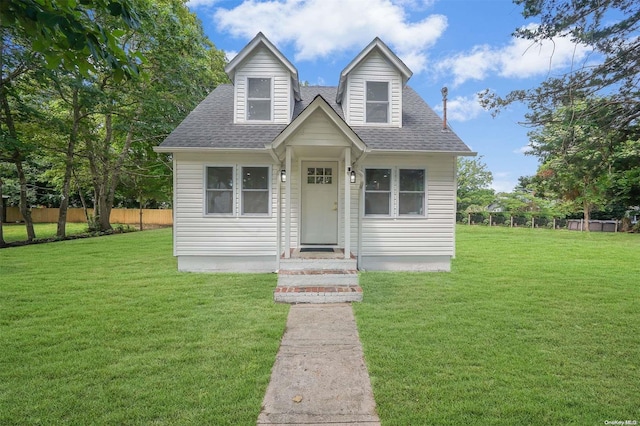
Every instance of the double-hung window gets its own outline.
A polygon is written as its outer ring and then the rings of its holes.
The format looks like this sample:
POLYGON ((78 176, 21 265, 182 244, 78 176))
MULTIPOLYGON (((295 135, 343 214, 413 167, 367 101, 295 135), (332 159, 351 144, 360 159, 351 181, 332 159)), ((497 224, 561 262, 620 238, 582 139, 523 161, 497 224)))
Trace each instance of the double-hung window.
POLYGON ((365 174, 366 176, 365 199, 365 215, 391 215, 391 169, 367 169, 365 174))
POLYGON ((389 123, 389 82, 367 81, 366 84, 366 123, 389 123))
POLYGON ((399 187, 398 210, 398 215, 413 215, 424 216, 425 200, 425 169, 399 169, 399 187))
POLYGON ((365 216, 381 216, 404 217, 419 216, 424 217, 426 212, 426 169, 392 168, 370 168, 365 170, 365 216))
POLYGON ((270 168, 257 166, 210 166, 206 168, 205 197, 205 215, 226 215, 258 216, 270 215, 270 168), (240 172, 241 179, 239 185, 236 184, 236 169, 240 172), (238 191, 233 190, 238 187, 238 191), (239 203, 240 207, 236 208, 239 203))
POLYGON ((247 120, 266 121, 271 121, 272 103, 271 78, 247 78, 247 120))
POLYGON ((234 196, 233 185, 233 172, 234 168, 230 166, 222 167, 206 167, 206 214, 233 214, 233 200, 234 196))
POLYGON ((269 167, 242 167, 242 215, 264 215, 269 213, 269 167))

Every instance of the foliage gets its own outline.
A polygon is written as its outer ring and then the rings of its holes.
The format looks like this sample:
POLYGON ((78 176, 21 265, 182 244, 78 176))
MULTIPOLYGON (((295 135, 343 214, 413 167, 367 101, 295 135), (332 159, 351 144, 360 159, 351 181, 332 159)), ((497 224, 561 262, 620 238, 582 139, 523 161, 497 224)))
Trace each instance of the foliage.
MULTIPOLYGON (((109 230, 109 210, 116 204, 133 205, 171 203, 171 163, 165 154, 157 154, 152 149, 219 83, 226 81, 224 55, 205 36, 200 22, 181 0, 129 0, 123 1, 97 0, 79 2, 13 2, 3 3, 3 11, 14 15, 15 26, 3 27, 3 77, 10 75, 13 80, 4 86, 10 115, 15 121, 15 133, 11 134, 2 126, 5 141, 10 140, 20 150, 8 152, 8 143, 3 143, 2 159, 9 160, 17 155, 24 164, 24 204, 60 205, 59 233, 64 234, 65 208, 72 205, 92 208, 97 230, 109 230), (89 28, 85 40, 93 43, 92 29, 102 31, 108 42, 98 54, 116 57, 117 61, 107 66, 96 60, 89 60, 89 69, 66 66, 86 54, 94 55, 92 48, 81 49, 82 40, 62 37, 67 31, 66 24, 78 29, 80 24, 89 28), (42 17, 49 13, 67 14, 54 29, 46 24, 59 21, 45 19, 34 27, 20 19, 20 9, 45 8, 35 14, 42 17), (66 48, 65 43, 77 43, 78 51, 71 49, 70 58, 62 55, 62 63, 42 62, 47 53, 66 48), (119 59, 119 50, 134 55, 136 69, 129 68, 119 59), (52 36, 49 45, 29 37, 33 31, 41 31, 52 36), (44 188, 46 195, 37 193, 29 199, 29 188, 44 188), (29 166, 38 172, 29 176, 29 166), (43 57, 39 48, 47 49, 43 57), (122 71, 129 78, 122 80, 122 71), (124 65, 124 71, 114 65, 124 65), (122 25, 123 17, 129 24, 122 25)), ((16 197, 10 175, 5 191, 16 197)))
POLYGON ((360 280, 364 293, 364 302, 353 305, 380 419, 384 425, 432 425, 598 424, 615 412, 621 419, 637 419, 639 415, 636 393, 640 370, 634 366, 640 364, 640 312, 637 307, 640 290, 636 280, 640 273, 640 255, 637 235, 605 233, 590 234, 541 230, 474 227, 457 228, 457 250, 451 273, 365 273, 360 280))
POLYGON ((622 170, 616 170, 617 161, 626 146, 627 133, 607 128, 606 124, 617 111, 608 107, 609 99, 586 99, 578 103, 559 108, 554 112, 553 119, 541 128, 530 133, 531 143, 530 153, 539 157, 541 163, 534 184, 537 196, 556 198, 570 205, 581 206, 585 220, 589 220, 591 211, 595 208, 604 208, 610 201, 611 197, 610 190, 618 172, 625 175, 631 170, 637 169, 638 165, 625 164, 622 170), (599 110, 599 114, 593 114, 593 109, 599 110))
POLYGON ((486 165, 482 160, 482 156, 475 158, 458 157, 457 164, 457 207, 458 211, 464 211, 473 205, 485 207, 493 201, 494 193, 490 186, 493 181, 492 173, 488 169, 486 165))
POLYGON ((45 1, 31 0, 3 0, 0 10, 0 23, 2 27, 18 28, 23 35, 31 41, 31 50, 45 56, 48 67, 52 69, 61 67, 70 72, 79 71, 83 76, 88 76, 103 67, 109 68, 118 80, 135 75, 142 57, 134 51, 125 49, 120 40, 127 29, 137 29, 140 23, 140 18, 131 0, 49 0, 45 1), (107 15, 115 18, 118 25, 114 28, 104 25, 100 18, 107 15))
MULTIPOLYGON (((538 125, 551 121, 553 113, 559 105, 566 105, 586 97, 608 97, 607 108, 617 110, 618 114, 607 116, 606 128, 623 128, 634 122, 640 115, 640 39, 637 34, 640 29, 640 3, 635 0, 591 0, 579 1, 557 0, 513 0, 524 9, 522 13, 525 18, 536 18, 541 22, 535 28, 525 27, 517 30, 514 35, 527 40, 534 44, 559 37, 567 37, 575 43, 586 46, 594 52, 588 60, 565 75, 551 76, 538 87, 530 90, 516 90, 503 97, 485 91, 482 97, 484 105, 496 113, 511 103, 524 102, 529 106, 528 123, 538 125)), ((599 114, 598 108, 591 108, 593 114, 599 114)))

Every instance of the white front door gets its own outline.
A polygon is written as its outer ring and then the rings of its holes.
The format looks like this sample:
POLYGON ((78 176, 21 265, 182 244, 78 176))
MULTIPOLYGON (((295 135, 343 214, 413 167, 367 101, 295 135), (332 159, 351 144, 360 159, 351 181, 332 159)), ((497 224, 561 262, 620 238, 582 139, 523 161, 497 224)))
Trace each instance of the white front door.
POLYGON ((302 171, 301 198, 302 202, 301 229, 301 244, 334 245, 338 243, 338 162, 302 162, 302 171))

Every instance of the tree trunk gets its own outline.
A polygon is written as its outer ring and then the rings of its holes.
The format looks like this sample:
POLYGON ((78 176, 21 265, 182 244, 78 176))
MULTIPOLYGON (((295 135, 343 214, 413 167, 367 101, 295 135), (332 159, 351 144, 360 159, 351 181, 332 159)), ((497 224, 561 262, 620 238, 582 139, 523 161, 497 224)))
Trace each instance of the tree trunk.
POLYGON ((586 232, 590 232, 590 216, 591 204, 590 202, 585 200, 584 202, 583 200, 584 224, 584 229, 586 232))
POLYGON ((19 208, 22 215, 25 221, 26 228, 27 232, 27 241, 33 241, 36 237, 32 219, 31 214, 31 210, 28 205, 27 192, 27 184, 26 177, 22 165, 22 161, 16 158, 15 163, 18 174, 20 186, 20 203, 19 208))
POLYGON ((69 138, 65 160, 65 171, 63 183, 57 228, 57 236, 62 238, 66 236, 66 228, 67 214, 69 202, 70 186, 73 168, 74 154, 78 131, 79 127, 80 111, 78 100, 78 89, 76 88, 73 92, 73 123, 71 132, 69 138))
MULTIPOLYGON (((35 239, 35 233, 31 216, 31 211, 28 205, 27 194, 27 186, 26 177, 22 165, 22 155, 16 146, 10 160, 15 164, 18 174, 20 185, 20 211, 25 221, 28 241, 35 239)), ((9 104, 4 86, 0 91, 0 101, 5 117, 5 121, 10 137, 16 141, 18 140, 18 136, 9 104)))
POLYGON ((4 209, 5 205, 4 200, 2 197, 2 190, 3 182, 1 178, 0 179, 0 247, 5 247, 6 243, 3 236, 3 225, 6 219, 5 220, 4 213, 4 209))

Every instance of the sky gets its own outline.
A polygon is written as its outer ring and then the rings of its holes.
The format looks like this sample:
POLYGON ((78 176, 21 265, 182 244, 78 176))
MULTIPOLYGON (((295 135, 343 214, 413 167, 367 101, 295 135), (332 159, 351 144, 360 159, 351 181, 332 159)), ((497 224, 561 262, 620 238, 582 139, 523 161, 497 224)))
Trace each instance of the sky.
POLYGON ((536 20, 525 20, 521 15, 522 8, 508 0, 273 0, 269 1, 191 0, 186 5, 199 17, 209 39, 231 59, 260 31, 298 68, 299 80, 314 85, 336 86, 341 72, 357 54, 376 37, 380 37, 414 73, 408 83, 441 117, 443 112, 441 88, 448 87, 447 120, 450 127, 481 159, 493 175, 493 188, 498 192, 510 192, 518 182, 518 177, 536 174, 538 158, 526 155, 529 128, 524 126, 526 106, 513 104, 495 118, 481 107, 476 94, 488 89, 502 96, 513 90, 534 88, 547 77, 560 75, 579 64, 588 61, 590 52, 584 47, 561 38, 539 45, 512 36, 517 28, 536 25, 536 20))

